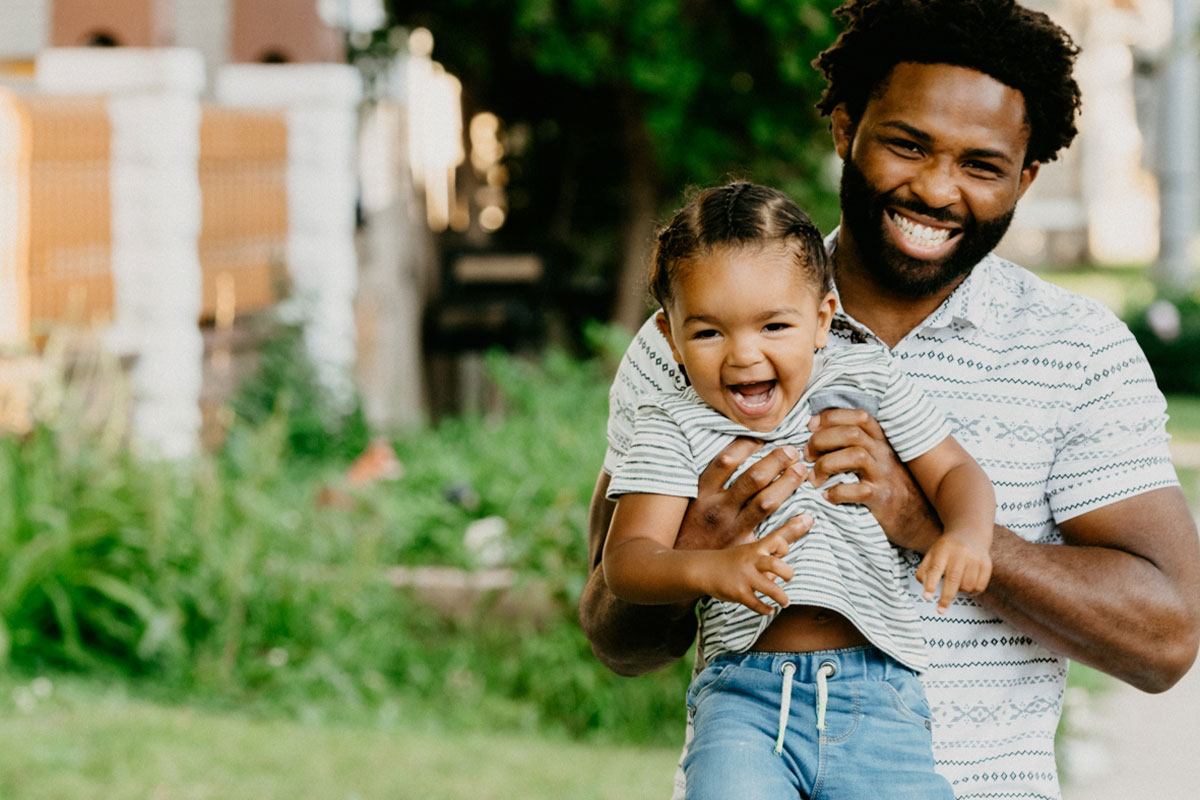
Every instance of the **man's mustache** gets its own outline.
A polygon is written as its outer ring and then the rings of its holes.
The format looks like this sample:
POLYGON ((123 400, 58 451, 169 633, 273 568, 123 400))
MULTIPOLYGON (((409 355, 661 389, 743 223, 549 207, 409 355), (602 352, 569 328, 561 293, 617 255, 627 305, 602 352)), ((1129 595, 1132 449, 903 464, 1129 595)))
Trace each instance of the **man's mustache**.
POLYGON ((901 199, 890 197, 879 198, 885 206, 905 209, 943 223, 950 223, 965 227, 966 220, 945 208, 934 208, 927 205, 918 199, 901 199))

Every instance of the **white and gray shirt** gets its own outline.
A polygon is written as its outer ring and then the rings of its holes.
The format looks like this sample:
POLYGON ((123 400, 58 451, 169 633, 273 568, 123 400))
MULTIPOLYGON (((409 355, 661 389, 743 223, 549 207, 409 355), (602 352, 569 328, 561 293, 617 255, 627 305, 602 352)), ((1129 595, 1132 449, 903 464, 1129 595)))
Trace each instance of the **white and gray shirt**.
MULTIPOLYGON (((897 364, 950 419, 954 436, 990 476, 997 495, 997 522, 1033 543, 1062 543, 1058 524, 1084 513, 1159 488, 1178 485, 1167 447, 1165 403, 1143 354, 1125 325, 1103 305, 1048 283, 1016 265, 989 254, 947 300, 890 351, 897 364)), ((943 616, 921 598, 920 584, 910 578, 909 587, 921 624, 931 664, 922 677, 934 716, 934 753, 938 771, 950 780, 959 799, 1060 800, 1053 739, 1061 712, 1068 662, 961 594, 943 616)), ((650 321, 631 344, 611 388, 606 469, 611 475, 630 446, 636 409, 647 393, 685 388, 665 341, 650 321)), ((836 319, 831 344, 876 340, 845 320, 836 319)), ((907 566, 914 570, 919 560, 912 555, 907 566)))
MULTIPOLYGON (((862 408, 876 417, 900 459, 906 462, 925 454, 949 435, 947 418, 895 367, 886 349, 874 343, 832 348, 814 357, 814 368, 801 397, 777 427, 769 432, 753 431, 710 408, 690 386, 682 392, 660 392, 645 397, 637 410, 631 447, 614 472, 607 491, 610 500, 631 493, 696 497, 699 475, 723 448, 740 436, 761 439, 765 444, 737 469, 729 481, 776 448, 790 443, 802 451, 811 434, 806 424, 814 414, 831 407, 862 408)), ((792 603, 833 609, 849 619, 878 648, 915 671, 924 671, 927 661, 917 611, 908 594, 906 566, 870 512, 861 504, 832 505, 822 493, 832 484, 855 478, 841 473, 819 488, 806 482, 754 530, 760 539, 803 511, 814 517, 813 528, 791 547, 785 559, 795 573, 782 587, 792 603)), ((780 609, 773 599, 762 597, 775 613, 761 615, 741 604, 709 598, 699 604, 700 646, 707 660, 726 652, 745 652, 758 638, 780 609)))

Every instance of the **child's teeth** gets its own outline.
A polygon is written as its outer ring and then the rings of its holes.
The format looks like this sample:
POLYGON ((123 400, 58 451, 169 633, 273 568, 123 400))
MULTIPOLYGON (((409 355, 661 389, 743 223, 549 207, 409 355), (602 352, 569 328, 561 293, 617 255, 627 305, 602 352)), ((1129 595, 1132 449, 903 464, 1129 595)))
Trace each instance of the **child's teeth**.
POLYGON ((951 230, 943 228, 934 228, 920 224, 900 214, 893 214, 892 218, 898 228, 910 241, 923 246, 933 246, 943 243, 949 238, 951 230))

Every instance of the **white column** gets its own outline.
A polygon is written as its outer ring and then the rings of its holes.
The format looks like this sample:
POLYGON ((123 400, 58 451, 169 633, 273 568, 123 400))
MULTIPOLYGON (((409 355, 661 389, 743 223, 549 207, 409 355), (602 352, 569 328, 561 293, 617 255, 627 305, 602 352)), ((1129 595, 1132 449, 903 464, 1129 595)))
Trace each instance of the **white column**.
POLYGON ((203 343, 197 323, 201 307, 201 276, 197 244, 202 217, 197 165, 199 150, 200 94, 204 87, 204 62, 198 51, 180 48, 65 48, 47 50, 38 56, 36 78, 39 89, 47 93, 106 95, 112 128, 111 163, 112 265, 114 280, 114 324, 109 340, 116 349, 137 355, 132 375, 134 397, 133 422, 138 441, 152 454, 176 460, 193 453, 199 441, 203 343))
POLYGON ((218 71, 215 96, 221 102, 242 108, 285 108, 288 122, 288 224, 287 265, 297 300, 304 313, 306 343, 322 384, 335 402, 347 411, 354 398, 353 370, 356 350, 354 303, 357 280, 355 229, 357 108, 362 92, 360 75, 352 66, 335 64, 233 64, 218 71))

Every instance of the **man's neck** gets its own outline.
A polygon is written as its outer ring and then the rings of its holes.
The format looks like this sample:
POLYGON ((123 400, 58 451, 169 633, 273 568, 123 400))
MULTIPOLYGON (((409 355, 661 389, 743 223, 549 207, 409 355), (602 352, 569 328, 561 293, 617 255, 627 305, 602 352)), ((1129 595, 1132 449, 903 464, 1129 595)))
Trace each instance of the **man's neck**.
POLYGON ((870 271, 864 267, 858 248, 844 226, 839 231, 837 245, 833 254, 837 287, 840 303, 846 314, 866 326, 890 348, 894 347, 941 305, 960 283, 961 279, 933 294, 918 298, 894 292, 880 286, 870 271))

